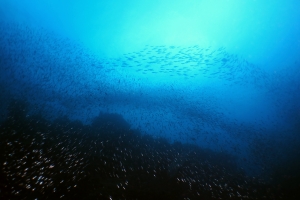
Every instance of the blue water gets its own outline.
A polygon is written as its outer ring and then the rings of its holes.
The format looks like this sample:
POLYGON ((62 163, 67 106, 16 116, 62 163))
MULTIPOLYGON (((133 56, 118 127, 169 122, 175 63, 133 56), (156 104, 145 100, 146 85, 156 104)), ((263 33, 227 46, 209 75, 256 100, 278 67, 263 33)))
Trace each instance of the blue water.
POLYGON ((90 125, 100 113, 117 113, 129 124, 131 130, 138 130, 144 135, 150 135, 155 139, 164 138, 171 144, 178 142, 235 156, 238 167, 248 176, 269 179, 276 170, 290 169, 280 174, 300 180, 298 171, 300 151, 300 16, 300 2, 295 0, 286 1, 278 0, 274 1, 236 0, 219 1, 215 0, 163 1, 154 0, 136 1, 87 1, 76 0, 71 2, 53 1, 30 1, 0 0, 0 95, 1 122, 5 121, 10 115, 9 105, 16 99, 26 101, 29 105, 26 118, 40 113, 43 118, 51 121, 63 116, 71 120, 78 120, 84 125, 90 125))

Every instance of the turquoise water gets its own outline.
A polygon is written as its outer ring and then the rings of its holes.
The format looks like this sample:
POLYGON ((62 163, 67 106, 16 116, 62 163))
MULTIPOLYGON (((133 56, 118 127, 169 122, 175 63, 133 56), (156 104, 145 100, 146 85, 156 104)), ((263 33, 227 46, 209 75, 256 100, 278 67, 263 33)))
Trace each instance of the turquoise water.
MULTIPOLYGON (((182 144, 187 145, 187 149, 196 147, 224 157, 228 156, 234 160, 237 172, 249 177, 255 177, 272 184, 274 179, 278 179, 275 185, 287 185, 294 193, 299 186, 295 183, 299 178, 300 106, 299 102, 300 96, 300 2, 296 1, 215 0, 161 1, 79 1, 16 1, 0 0, 0 103, 2 128, 3 162, 3 166, 10 151, 22 151, 17 146, 9 150, 5 149, 10 140, 15 141, 6 135, 17 130, 24 132, 29 131, 22 125, 45 120, 48 127, 54 126, 55 120, 66 119, 60 123, 77 122, 84 126, 96 127, 95 119, 99 117, 114 128, 125 125, 124 136, 127 131, 136 131, 143 136, 149 135, 153 140, 162 140, 170 145, 182 144), (109 118, 110 114, 120 116, 109 118), (26 102, 24 109, 22 102, 26 102)), ((167 159, 166 153, 161 153, 168 162, 166 169, 172 179, 188 163, 194 167, 200 158, 190 157, 192 150, 187 150, 177 153, 177 147, 169 147, 175 148, 173 157, 167 159)), ((10 175, 18 173, 18 168, 13 172, 5 169, 2 173, 9 183, 9 187, 15 187, 10 175)), ((32 130, 29 134, 52 133, 56 130, 41 130, 32 125, 32 130)), ((122 197, 144 199, 141 195, 134 197, 124 193, 122 197)), ((76 125, 70 129, 86 135, 82 127, 79 132, 76 125)), ((70 144, 75 146, 77 139, 73 135, 70 144)), ((110 128, 103 130, 107 134, 115 133, 110 128)), ((107 199, 115 197, 104 192, 107 199)), ((182 172, 182 177, 194 177, 182 172)), ((180 199, 195 197, 187 195, 180 199)), ((147 155, 154 155, 150 149, 147 155)), ((89 158, 87 163, 94 164, 89 158)), ((129 147, 122 150, 127 153, 129 147)), ((94 143, 95 139, 87 141, 94 143)), ((68 150, 66 156, 71 154, 68 150)))

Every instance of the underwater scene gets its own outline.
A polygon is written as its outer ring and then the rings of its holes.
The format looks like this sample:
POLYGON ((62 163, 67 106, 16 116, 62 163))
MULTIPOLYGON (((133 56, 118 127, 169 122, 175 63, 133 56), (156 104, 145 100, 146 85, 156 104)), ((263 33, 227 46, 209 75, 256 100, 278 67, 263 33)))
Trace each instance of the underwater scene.
POLYGON ((159 200, 262 199, 300 199, 300 0, 185 0, 122 0, 98 1, 94 0, 50 1, 26 0, 0 0, 0 199, 39 199, 159 200))

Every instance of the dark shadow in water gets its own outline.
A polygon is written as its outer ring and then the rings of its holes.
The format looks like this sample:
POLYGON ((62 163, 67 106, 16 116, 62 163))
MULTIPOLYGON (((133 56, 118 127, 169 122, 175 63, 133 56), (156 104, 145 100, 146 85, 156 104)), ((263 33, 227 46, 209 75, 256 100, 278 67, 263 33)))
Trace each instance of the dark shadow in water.
POLYGON ((203 149, 197 146, 189 145, 178 142, 171 144, 164 138, 155 139, 148 135, 143 135, 137 130, 132 130, 128 124, 121 115, 113 113, 100 113, 93 121, 91 125, 84 125, 79 121, 71 121, 65 116, 52 121, 43 118, 41 113, 33 116, 28 116, 28 103, 21 100, 15 100, 10 104, 7 118, 0 127, 0 150, 1 154, 0 193, 1 199, 36 199, 125 199, 260 199, 297 199, 299 189, 299 163, 286 163, 274 173, 278 177, 282 177, 288 167, 292 171, 286 179, 277 179, 275 184, 267 183, 263 180, 248 177, 236 167, 236 158, 228 154, 203 149))

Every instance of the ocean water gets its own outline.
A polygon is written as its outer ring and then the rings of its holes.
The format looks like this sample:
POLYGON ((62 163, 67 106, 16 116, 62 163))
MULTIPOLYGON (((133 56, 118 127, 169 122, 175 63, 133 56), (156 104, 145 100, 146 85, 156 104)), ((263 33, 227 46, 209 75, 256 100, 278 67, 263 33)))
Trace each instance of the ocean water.
POLYGON ((0 0, 0 184, 0 199, 300 199, 300 13, 300 1, 267 0, 263 1, 249 0, 204 0, 172 1, 168 0, 90 1, 33 1, 0 0))

